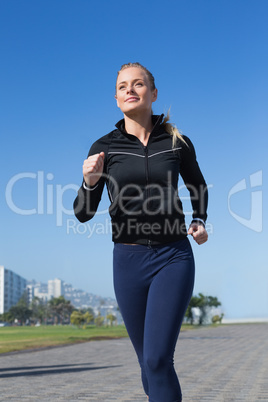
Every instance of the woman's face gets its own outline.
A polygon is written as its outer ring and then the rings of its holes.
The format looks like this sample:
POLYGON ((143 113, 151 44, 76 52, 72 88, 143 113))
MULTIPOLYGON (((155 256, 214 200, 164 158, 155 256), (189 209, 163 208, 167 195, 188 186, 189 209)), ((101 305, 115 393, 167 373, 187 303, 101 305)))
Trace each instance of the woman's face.
POLYGON ((115 97, 117 101, 117 105, 125 115, 130 115, 147 112, 151 114, 151 108, 152 104, 157 98, 157 89, 152 90, 151 85, 146 73, 142 69, 138 67, 128 67, 120 72, 117 79, 116 88, 116 93, 115 97))

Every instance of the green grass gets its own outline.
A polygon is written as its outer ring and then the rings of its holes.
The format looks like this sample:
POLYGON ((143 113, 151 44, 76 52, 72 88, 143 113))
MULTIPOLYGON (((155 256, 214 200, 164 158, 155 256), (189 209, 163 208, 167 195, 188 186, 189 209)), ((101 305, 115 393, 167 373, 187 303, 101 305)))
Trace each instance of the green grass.
MULTIPOLYGON (((113 339, 120 338, 128 336, 124 325, 120 325, 112 327, 104 327, 88 326, 84 329, 69 325, 65 326, 59 326, 49 326, 31 327, 27 326, 17 327, 0 327, 0 354, 3 353, 16 351, 62 345, 67 344, 72 344, 82 342, 86 342, 94 340, 113 339)), ((196 326, 186 324, 182 326, 182 331, 185 330, 192 329, 196 326)))
POLYGON ((22 350, 47 347, 68 344, 91 341, 92 340, 111 339, 124 337, 128 337, 125 327, 122 325, 111 327, 103 327, 87 326, 85 329, 67 325, 69 326, 50 326, 30 327, 26 326, 18 327, 0 327, 0 353, 3 353, 22 350))

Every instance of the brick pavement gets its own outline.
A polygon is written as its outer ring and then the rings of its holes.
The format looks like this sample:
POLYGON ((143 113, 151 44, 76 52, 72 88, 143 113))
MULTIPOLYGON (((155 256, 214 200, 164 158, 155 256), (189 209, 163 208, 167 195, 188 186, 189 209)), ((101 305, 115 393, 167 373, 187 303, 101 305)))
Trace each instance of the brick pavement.
MULTIPOLYGON (((106 402, 110 401, 127 402, 137 401, 146 402, 140 381, 138 364, 129 339, 118 340, 96 341, 75 345, 31 352, 0 355, 0 401, 77 401, 82 400, 106 402)), ((257 402, 268 401, 268 324, 248 324, 244 325, 223 325, 219 327, 203 328, 181 332, 175 355, 175 366, 180 378, 183 394, 183 401, 212 401, 216 402, 239 401, 257 402)))

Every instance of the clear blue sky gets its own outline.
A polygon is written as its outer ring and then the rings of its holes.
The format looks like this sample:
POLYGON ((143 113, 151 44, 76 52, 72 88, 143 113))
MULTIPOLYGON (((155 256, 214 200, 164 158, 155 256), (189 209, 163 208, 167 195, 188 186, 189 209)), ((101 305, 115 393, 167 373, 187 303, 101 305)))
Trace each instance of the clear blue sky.
MULTIPOLYGON (((226 318, 268 317, 267 211, 267 207, 268 55, 268 2, 264 0, 230 0, 122 1, 59 0, 31 1, 2 0, 0 6, 0 77, 1 149, 0 168, 1 188, 0 263, 26 278, 44 281, 57 277, 87 291, 105 296, 113 296, 112 271, 112 247, 111 234, 103 227, 110 221, 107 213, 96 216, 88 225, 79 225, 73 215, 61 214, 61 197, 65 210, 71 211, 76 188, 82 181, 82 164, 93 141, 112 130, 122 115, 113 98, 116 74, 122 63, 138 60, 154 73, 159 93, 158 100, 154 105, 154 113, 161 113, 171 107, 172 120, 194 143, 201 168, 210 188, 208 227, 210 234, 209 242, 202 246, 192 243, 196 259, 196 278, 195 293, 202 292, 220 298, 226 318), (17 214, 16 209, 33 211, 31 215, 17 214)), ((105 192, 100 208, 105 211, 109 203, 105 192)), ((185 200, 185 211, 189 212, 189 202, 185 200)))

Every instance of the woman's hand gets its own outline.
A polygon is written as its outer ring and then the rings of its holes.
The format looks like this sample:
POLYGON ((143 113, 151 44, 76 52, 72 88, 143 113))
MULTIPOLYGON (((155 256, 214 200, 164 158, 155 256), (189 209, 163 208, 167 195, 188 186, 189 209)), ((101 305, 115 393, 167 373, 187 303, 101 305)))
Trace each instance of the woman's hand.
POLYGON ((104 158, 105 156, 104 152, 101 152, 101 153, 90 156, 84 161, 83 168, 83 173, 85 184, 89 187, 93 186, 97 183, 100 178, 103 171, 104 162, 104 158))
POLYGON ((200 245, 204 243, 208 240, 208 234, 205 228, 201 223, 195 222, 193 223, 191 223, 191 224, 188 231, 188 235, 192 235, 194 240, 200 245))

